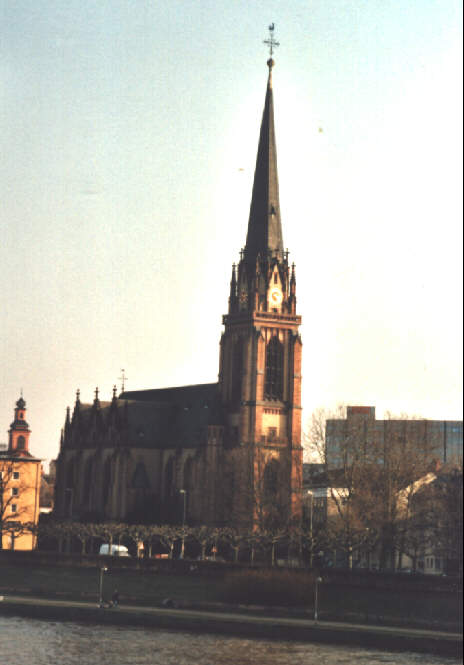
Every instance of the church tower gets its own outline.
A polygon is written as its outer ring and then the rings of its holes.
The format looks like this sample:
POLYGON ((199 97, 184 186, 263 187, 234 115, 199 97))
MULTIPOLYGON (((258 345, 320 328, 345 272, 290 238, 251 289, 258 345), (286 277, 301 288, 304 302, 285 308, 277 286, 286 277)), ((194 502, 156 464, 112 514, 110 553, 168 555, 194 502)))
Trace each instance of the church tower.
MULTIPOLYGON (((301 362, 302 344, 299 332, 301 317, 296 314, 296 282, 295 265, 289 265, 288 254, 284 247, 280 212, 273 102, 272 73, 274 62, 271 56, 267 63, 269 70, 258 148, 246 242, 238 264, 232 267, 228 313, 223 317, 224 329, 221 340, 219 382, 222 401, 226 412, 225 443, 230 478, 225 474, 225 494, 229 496, 229 508, 235 522, 266 528, 274 528, 299 519, 301 511, 302 456, 301 439, 301 362)), ((271 52, 273 41, 271 32, 271 52)))
POLYGON ((13 453, 18 456, 29 454, 29 439, 31 432, 28 424, 25 419, 26 413, 26 403, 21 395, 16 404, 14 414, 14 421, 11 423, 9 431, 9 439, 8 452, 9 454, 13 453))

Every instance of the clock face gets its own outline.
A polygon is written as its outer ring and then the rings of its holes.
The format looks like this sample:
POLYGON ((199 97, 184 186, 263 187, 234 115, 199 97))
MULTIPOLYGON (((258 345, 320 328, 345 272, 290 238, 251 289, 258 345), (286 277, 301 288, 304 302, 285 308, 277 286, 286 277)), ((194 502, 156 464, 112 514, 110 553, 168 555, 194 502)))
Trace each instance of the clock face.
POLYGON ((274 287, 270 292, 269 298, 271 306, 277 307, 281 304, 283 297, 280 288, 276 287, 274 287))

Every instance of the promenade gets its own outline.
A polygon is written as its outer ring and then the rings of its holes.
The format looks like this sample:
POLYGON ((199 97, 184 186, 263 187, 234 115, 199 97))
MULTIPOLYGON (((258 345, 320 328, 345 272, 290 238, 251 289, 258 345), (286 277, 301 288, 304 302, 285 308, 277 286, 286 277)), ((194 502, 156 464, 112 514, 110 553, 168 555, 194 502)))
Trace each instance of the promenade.
POLYGON ((245 612, 228 611, 225 605, 221 611, 175 607, 151 607, 135 605, 126 605, 101 609, 95 602, 51 599, 40 597, 7 594, 0 597, 0 614, 50 620, 77 621, 104 624, 132 626, 188 631, 194 631, 260 638, 353 645, 401 651, 412 651, 438 654, 459 658, 462 654, 462 634, 449 632, 356 624, 329 621, 317 622, 311 619, 291 617, 258 615, 245 612))

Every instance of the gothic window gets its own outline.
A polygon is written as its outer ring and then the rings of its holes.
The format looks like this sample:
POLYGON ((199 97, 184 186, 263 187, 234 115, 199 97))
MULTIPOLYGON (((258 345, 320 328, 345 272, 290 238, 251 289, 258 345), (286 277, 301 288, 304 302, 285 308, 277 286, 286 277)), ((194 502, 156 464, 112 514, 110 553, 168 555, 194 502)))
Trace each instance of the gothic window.
POLYGON ((283 346, 276 336, 273 336, 267 346, 266 353, 265 393, 264 395, 265 399, 281 400, 283 397, 283 346))
POLYGON ((84 474, 83 497, 84 501, 90 502, 90 496, 92 481, 92 458, 89 458, 86 463, 85 468, 84 474))
POLYGON ((193 461, 190 457, 185 463, 183 473, 183 488, 185 492, 183 499, 185 502, 185 516, 188 522, 192 502, 194 493, 194 470, 193 461))
POLYGON ((193 490, 194 486, 193 475, 193 463, 192 458, 188 458, 184 465, 183 478, 183 487, 189 494, 193 490))
POLYGON ((107 459, 104 465, 103 480, 103 505, 105 505, 107 501, 110 494, 111 482, 111 459, 107 459))
POLYGON ((242 382, 243 364, 243 343, 242 339, 238 339, 235 343, 232 356, 232 401, 237 402, 241 399, 242 382))
POLYGON ((172 496, 174 492, 173 482, 174 478, 174 461, 172 456, 166 464, 165 473, 165 480, 164 493, 165 501, 169 501, 172 496))
POLYGON ((17 442, 17 449, 24 449, 25 447, 25 437, 21 435, 21 436, 18 437, 17 442))
POLYGON ((272 459, 266 466, 264 472, 264 479, 263 477, 265 498, 268 500, 272 499, 276 497, 278 492, 278 473, 279 465, 276 459, 272 459))
POLYGON ((151 486, 149 480, 145 466, 143 462, 139 462, 136 467, 133 475, 132 482, 132 487, 136 489, 147 489, 151 486))

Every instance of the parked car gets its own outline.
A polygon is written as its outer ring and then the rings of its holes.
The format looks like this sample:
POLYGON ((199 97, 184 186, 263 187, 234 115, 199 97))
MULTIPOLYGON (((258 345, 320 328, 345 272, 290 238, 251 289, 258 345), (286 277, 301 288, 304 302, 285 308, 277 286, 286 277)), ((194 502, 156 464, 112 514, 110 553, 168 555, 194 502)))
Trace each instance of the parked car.
POLYGON ((110 552, 110 548, 109 544, 102 544, 99 551, 99 555, 107 555, 123 557, 129 557, 130 555, 126 546, 113 544, 110 552))

